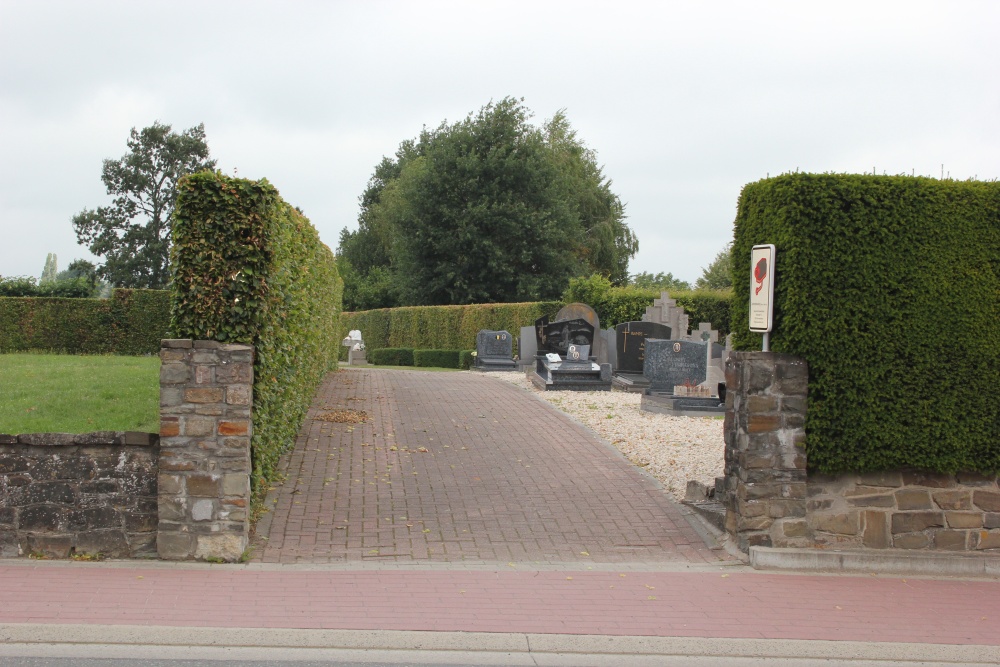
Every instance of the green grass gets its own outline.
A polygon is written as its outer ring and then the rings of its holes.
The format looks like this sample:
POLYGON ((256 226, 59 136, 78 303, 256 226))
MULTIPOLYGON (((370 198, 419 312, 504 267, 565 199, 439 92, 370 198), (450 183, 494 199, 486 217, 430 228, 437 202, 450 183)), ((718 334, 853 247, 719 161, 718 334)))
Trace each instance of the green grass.
POLYGON ((0 433, 10 434, 52 432, 83 433, 105 430, 159 432, 159 357, 87 356, 48 354, 0 354, 0 433))

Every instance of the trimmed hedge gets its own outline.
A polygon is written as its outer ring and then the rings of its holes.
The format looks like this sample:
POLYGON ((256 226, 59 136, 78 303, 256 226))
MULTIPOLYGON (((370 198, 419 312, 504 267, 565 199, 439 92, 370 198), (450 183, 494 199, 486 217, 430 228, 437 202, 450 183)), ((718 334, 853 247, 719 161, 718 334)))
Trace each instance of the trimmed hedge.
POLYGON ((410 366, 414 366, 414 350, 411 348, 379 348, 377 349, 368 349, 366 355, 369 362, 375 365, 410 366))
POLYGON ((159 353, 161 339, 170 337, 169 292, 161 290, 115 289, 109 299, 28 297, 0 297, 0 352, 42 351, 77 354, 149 355, 159 353))
MULTIPOLYGON (((609 328, 623 322, 642 320, 645 310, 662 294, 660 290, 643 289, 632 286, 614 287, 606 277, 593 275, 589 277, 572 279, 563 297, 565 302, 581 302, 590 305, 598 314, 602 327, 609 328)), ((693 291, 669 291, 670 296, 689 314, 689 323, 694 327, 703 322, 710 322, 723 338, 731 332, 730 317, 732 290, 697 290, 693 291)))
POLYGON ((221 173, 201 172, 184 177, 179 183, 171 252, 173 287, 171 302, 172 326, 177 337, 254 344, 255 362, 252 451, 254 496, 259 499, 275 475, 278 457, 293 444, 319 382, 335 366, 341 336, 337 336, 343 286, 332 253, 306 218, 280 198, 278 191, 265 180, 253 181, 228 177, 221 173))
POLYGON ((802 356, 809 364, 810 378, 806 444, 810 467, 822 472, 863 471, 910 468, 949 473, 966 470, 994 473, 1000 470, 1000 403, 992 391, 1000 384, 1000 183, 943 181, 930 178, 792 174, 745 185, 738 206, 734 252, 735 280, 734 322, 739 323, 736 345, 739 349, 760 349, 760 336, 746 331, 751 287, 750 254, 753 244, 775 243, 775 317, 770 349, 802 356))
POLYGON ((460 368, 460 350, 443 350, 429 349, 427 350, 414 350, 413 357, 414 366, 419 367, 446 368, 460 368))
POLYGON ((506 330, 517 336, 521 327, 533 325, 534 321, 544 315, 554 316, 563 304, 559 302, 535 302, 471 305, 406 307, 344 313, 341 318, 340 340, 352 329, 361 330, 367 349, 407 347, 414 349, 475 349, 477 333, 483 329, 506 330))
POLYGON ((474 365, 475 361, 475 355, 474 357, 475 350, 461 350, 459 353, 459 368, 465 370, 471 369, 474 365))

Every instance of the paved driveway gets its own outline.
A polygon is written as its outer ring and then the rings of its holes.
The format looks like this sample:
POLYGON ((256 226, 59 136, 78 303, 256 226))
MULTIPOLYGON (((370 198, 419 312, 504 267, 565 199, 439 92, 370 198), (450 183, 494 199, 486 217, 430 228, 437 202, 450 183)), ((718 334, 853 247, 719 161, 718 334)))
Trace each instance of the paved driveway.
POLYGON ((285 457, 287 477, 268 500, 272 512, 259 524, 253 560, 280 563, 383 562, 512 563, 711 563, 727 558, 723 552, 710 549, 658 483, 623 458, 617 450, 590 431, 529 392, 485 374, 369 369, 351 369, 329 374, 319 390, 293 451, 285 457), (352 411, 365 411, 368 420, 357 424, 338 420, 352 417, 352 411))

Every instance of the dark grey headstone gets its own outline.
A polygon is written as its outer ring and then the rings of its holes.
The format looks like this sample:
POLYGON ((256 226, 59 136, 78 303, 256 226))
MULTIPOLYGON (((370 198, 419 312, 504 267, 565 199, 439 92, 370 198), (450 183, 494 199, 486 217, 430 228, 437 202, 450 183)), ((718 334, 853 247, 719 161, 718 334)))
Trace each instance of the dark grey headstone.
POLYGON ((477 333, 477 358, 481 359, 488 358, 506 359, 509 360, 513 358, 513 338, 509 332, 505 331, 482 330, 477 333))
POLYGON ((620 323, 615 329, 616 333, 616 340, 617 372, 643 374, 647 338, 670 339, 671 335, 671 328, 660 323, 639 321, 620 323))
POLYGON ((549 322, 543 322, 548 318, 540 318, 536 323, 536 336, 538 344, 537 354, 554 353, 564 357, 570 344, 593 346, 594 340, 594 328, 585 320, 579 319, 549 322))
POLYGON ((647 338, 645 344, 643 374, 650 382, 650 391, 672 392, 676 385, 697 385, 705 381, 707 375, 706 342, 668 340, 647 338))

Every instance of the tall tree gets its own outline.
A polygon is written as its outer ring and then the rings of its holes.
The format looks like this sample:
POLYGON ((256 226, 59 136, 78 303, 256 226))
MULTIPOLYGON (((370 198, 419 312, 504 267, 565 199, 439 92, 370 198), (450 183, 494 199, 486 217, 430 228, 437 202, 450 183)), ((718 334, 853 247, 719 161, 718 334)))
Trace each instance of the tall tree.
POLYGON ((691 287, 690 283, 674 277, 671 272, 665 273, 661 272, 654 274, 647 272, 640 272, 631 277, 630 283, 638 288, 647 289, 689 291, 691 287))
POLYGON ((731 252, 732 254, 732 244, 730 242, 717 254, 715 258, 708 266, 703 268, 702 275, 695 281, 695 289, 722 289, 731 288, 733 284, 731 271, 732 267, 731 252))
POLYGON ((375 300, 381 305, 458 304, 558 298, 571 277, 599 272, 627 282, 627 263, 637 250, 636 238, 624 222, 623 207, 596 162, 596 156, 577 139, 561 111, 541 129, 529 124, 530 112, 520 100, 509 98, 490 104, 459 122, 424 131, 416 141, 404 141, 394 158, 381 161, 362 197, 358 231, 342 233, 338 255, 355 273, 345 278, 345 308, 372 307, 375 300))
POLYGON ((54 253, 48 253, 46 259, 42 274, 39 282, 43 284, 48 283, 53 283, 56 281, 58 273, 57 262, 57 255, 54 253))
POLYGON ((182 175, 215 167, 215 160, 210 159, 203 123, 177 134, 171 131, 171 126, 155 122, 151 126, 138 131, 133 127, 127 144, 129 152, 117 160, 105 159, 101 178, 113 200, 110 206, 83 210, 71 219, 80 244, 87 244, 91 253, 104 258, 104 264, 98 268, 99 274, 115 287, 165 288, 169 280, 169 248, 177 181, 182 175))

